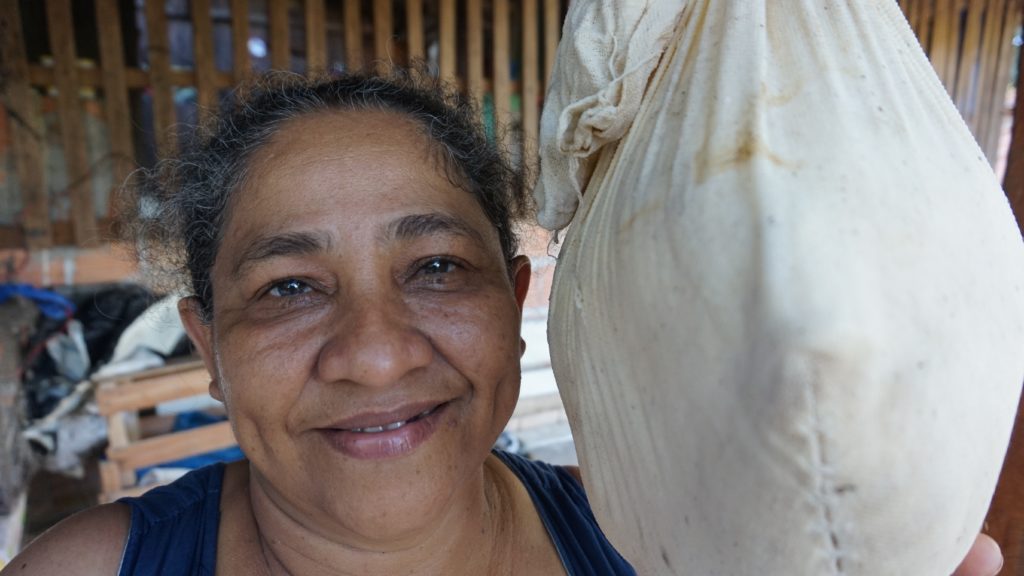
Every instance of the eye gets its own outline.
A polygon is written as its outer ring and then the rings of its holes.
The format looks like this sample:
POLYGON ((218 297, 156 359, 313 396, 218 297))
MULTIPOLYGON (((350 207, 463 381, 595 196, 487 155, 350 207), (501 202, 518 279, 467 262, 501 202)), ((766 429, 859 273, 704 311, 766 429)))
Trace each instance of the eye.
POLYGON ((441 257, 435 257, 428 260, 420 269, 423 274, 428 275, 436 275, 445 274, 453 272, 458 268, 458 264, 451 260, 441 257))
POLYGON ((281 298, 292 297, 307 293, 313 289, 310 285, 298 279, 291 278, 272 284, 267 292, 271 296, 281 298))

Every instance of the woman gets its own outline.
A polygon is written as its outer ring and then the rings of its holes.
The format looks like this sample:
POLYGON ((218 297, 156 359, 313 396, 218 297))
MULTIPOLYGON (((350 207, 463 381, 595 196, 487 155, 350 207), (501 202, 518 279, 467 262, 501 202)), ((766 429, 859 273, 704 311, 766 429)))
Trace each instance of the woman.
POLYGON ((213 378, 209 391, 224 404, 247 461, 195 471, 173 485, 76 515, 41 537, 11 563, 11 574, 126 574, 632 574, 632 569, 609 545, 594 522, 574 470, 532 463, 490 449, 512 414, 519 390, 520 317, 531 274, 527 258, 516 255, 515 220, 524 213, 520 179, 483 135, 470 104, 410 74, 385 79, 354 75, 318 81, 268 78, 226 108, 213 133, 178 161, 166 164, 142 189, 133 239, 149 274, 161 263, 180 264, 190 296, 179 307, 185 326, 213 378))

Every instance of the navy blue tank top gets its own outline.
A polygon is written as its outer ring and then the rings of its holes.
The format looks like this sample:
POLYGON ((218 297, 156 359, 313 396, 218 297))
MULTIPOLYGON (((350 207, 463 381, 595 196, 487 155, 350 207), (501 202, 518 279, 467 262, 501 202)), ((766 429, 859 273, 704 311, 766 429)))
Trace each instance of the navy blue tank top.
MULTIPOLYGON (((153 489, 140 497, 119 499, 131 508, 131 524, 118 575, 212 576, 215 572, 217 540, 220 515, 219 507, 224 464, 218 463, 191 472, 171 484, 153 489)), ((495 455, 518 476, 526 488, 569 576, 635 576, 634 570, 609 543, 596 523, 581 484, 563 468, 529 460, 517 455, 496 451, 495 455)))

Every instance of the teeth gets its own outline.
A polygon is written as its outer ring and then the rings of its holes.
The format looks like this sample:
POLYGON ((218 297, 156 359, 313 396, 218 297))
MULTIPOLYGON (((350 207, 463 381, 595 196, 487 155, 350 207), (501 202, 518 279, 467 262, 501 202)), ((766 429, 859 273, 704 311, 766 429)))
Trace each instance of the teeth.
POLYGON ((349 431, 363 433, 377 433, 385 431, 391 431, 396 430, 404 426, 410 422, 420 419, 429 415, 436 409, 436 407, 423 411, 423 412, 408 420, 394 422, 385 425, 365 427, 366 428, 353 428, 349 431))

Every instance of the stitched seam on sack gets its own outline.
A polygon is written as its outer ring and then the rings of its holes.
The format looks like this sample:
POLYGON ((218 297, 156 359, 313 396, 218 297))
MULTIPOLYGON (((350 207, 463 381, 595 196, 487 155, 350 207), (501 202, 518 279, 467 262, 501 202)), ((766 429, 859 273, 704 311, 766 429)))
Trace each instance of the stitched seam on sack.
POLYGON ((841 576, 847 573, 844 568, 844 553, 842 549, 832 503, 834 488, 833 473, 825 449, 827 437, 821 423, 818 407, 816 387, 820 380, 820 374, 815 362, 811 359, 809 379, 807 378, 807 394, 810 405, 811 427, 808 436, 812 451, 812 471, 815 483, 813 503, 821 515, 822 530, 816 530, 826 541, 828 564, 831 576, 841 576))

